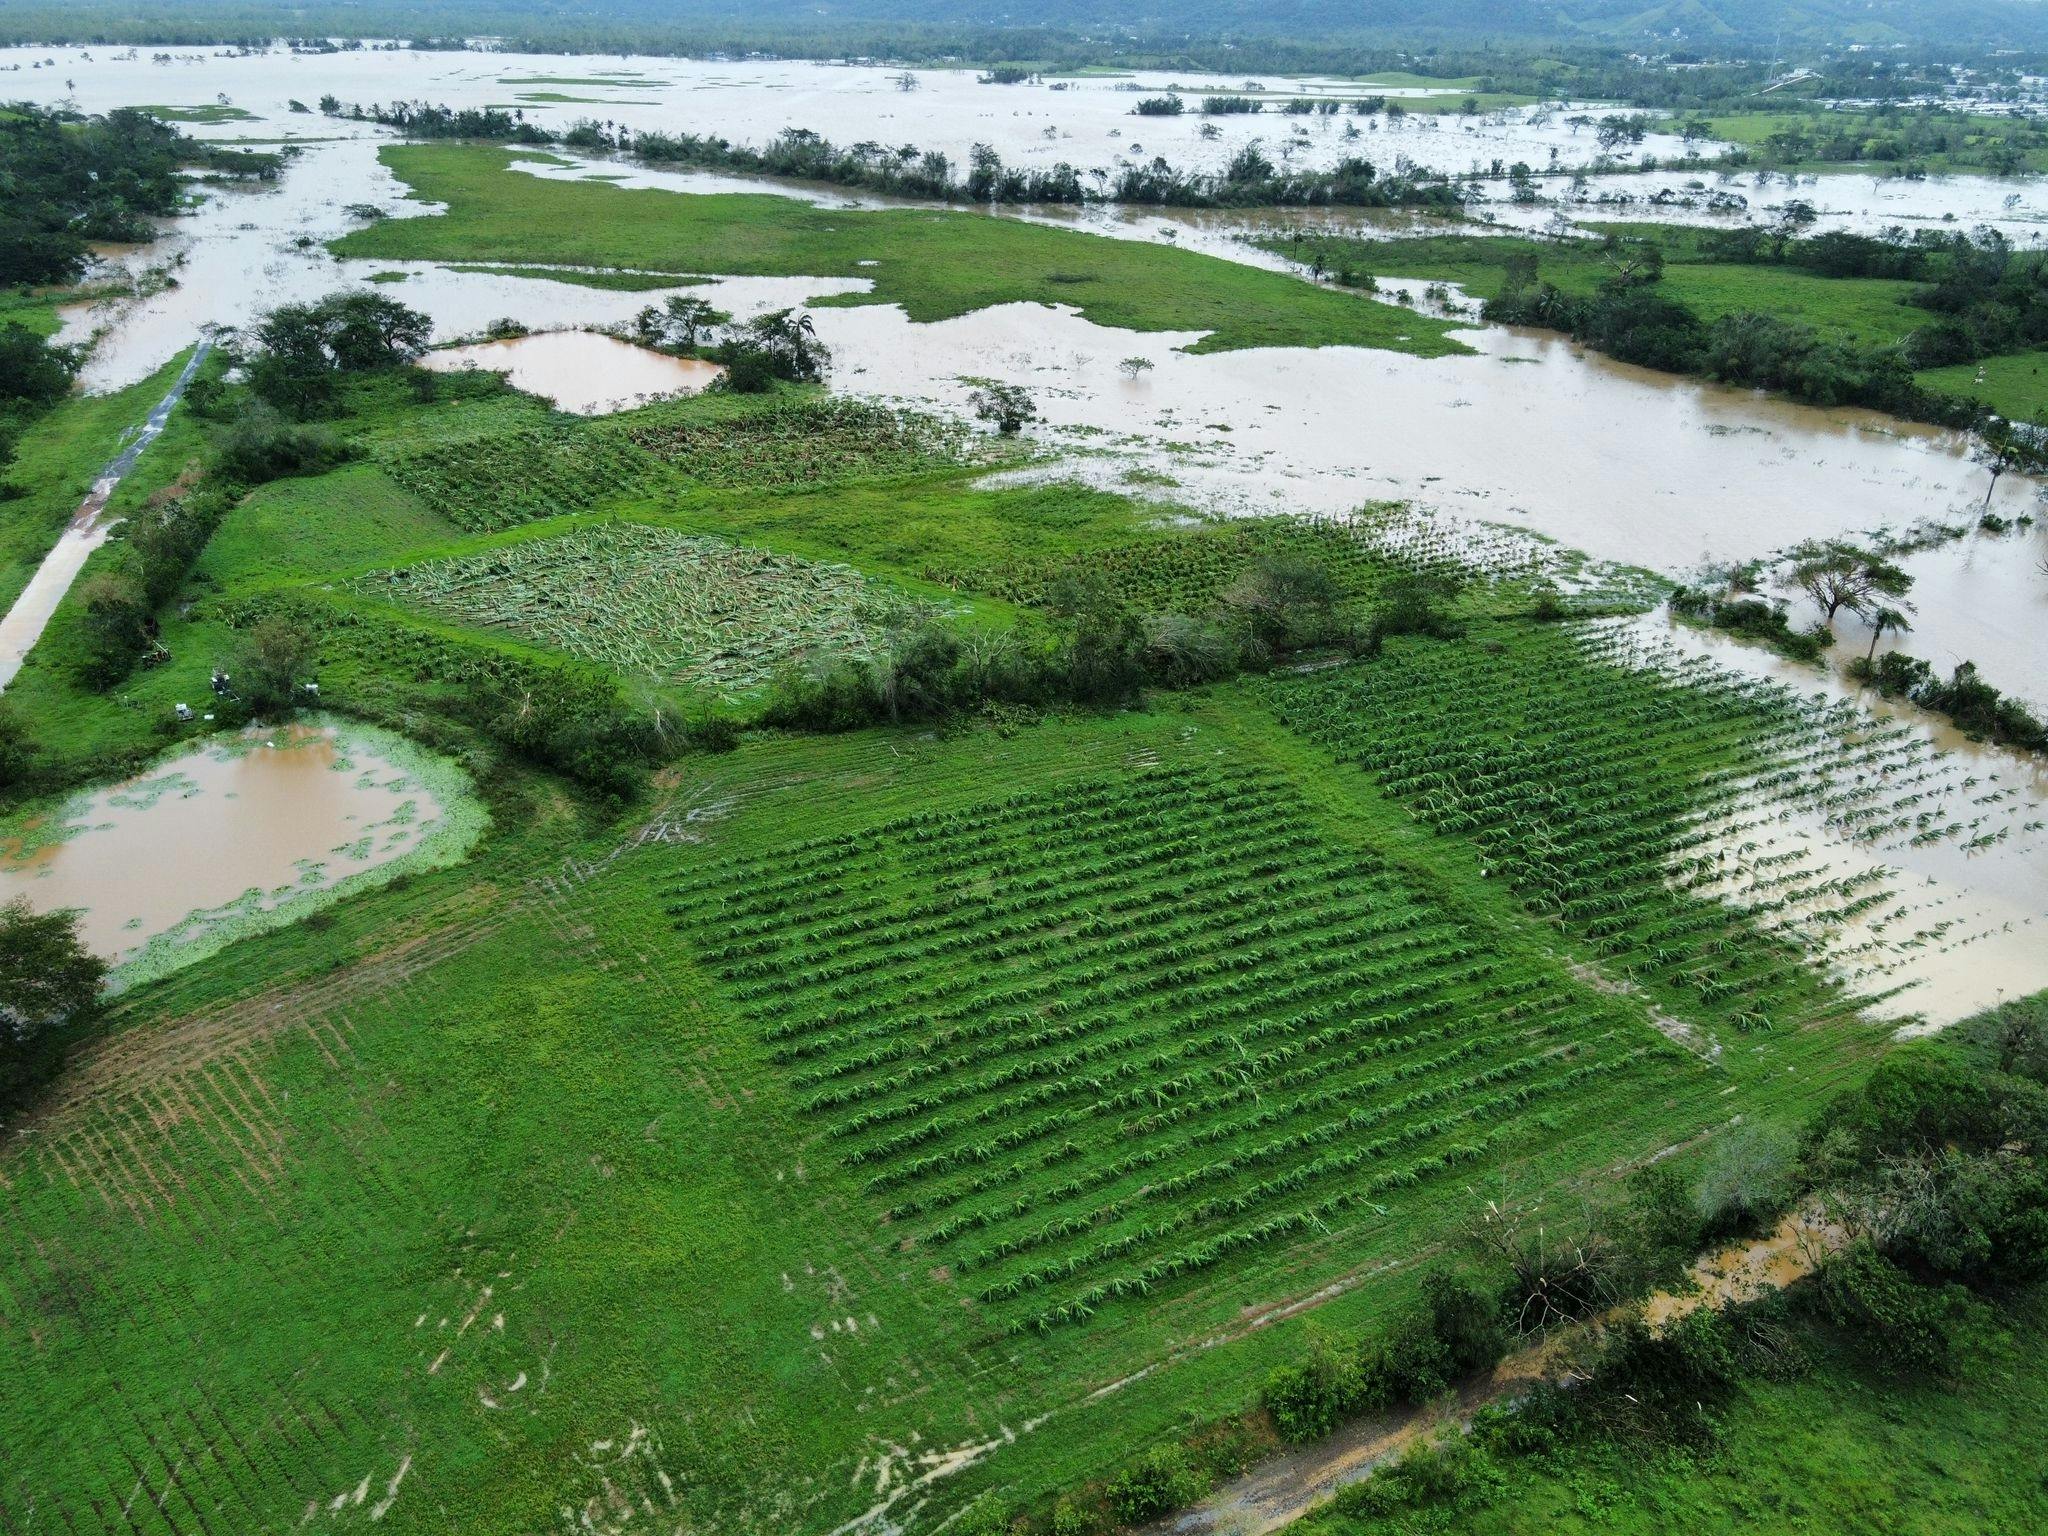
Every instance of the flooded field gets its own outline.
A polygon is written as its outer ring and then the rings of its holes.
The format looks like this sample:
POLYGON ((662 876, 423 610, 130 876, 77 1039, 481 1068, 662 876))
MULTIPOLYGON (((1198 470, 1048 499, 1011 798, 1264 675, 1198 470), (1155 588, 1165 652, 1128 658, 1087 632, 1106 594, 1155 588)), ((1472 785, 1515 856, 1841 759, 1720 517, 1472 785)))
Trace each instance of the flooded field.
MULTIPOLYGON (((1325 167, 1353 153, 1390 163, 1399 155, 1432 169, 1463 172, 1500 158, 1537 165, 1591 163, 1599 152, 1587 121, 1619 108, 1577 105, 1479 114, 1416 112, 1401 120, 1285 114, 1289 98, 1345 102, 1368 96, 1409 101, 1464 98, 1465 90, 1320 78, 1239 77, 1157 72, 1057 77, 1012 85, 982 84, 975 71, 770 60, 721 61, 621 56, 366 50, 299 57, 282 48, 247 55, 212 49, 169 49, 162 63, 90 49, 0 49, 0 67, 51 58, 52 66, 9 76, 9 90, 36 99, 54 99, 69 84, 79 105, 90 112, 138 102, 206 107, 221 97, 256 118, 196 129, 204 137, 316 137, 353 129, 291 108, 330 94, 353 105, 409 101, 523 111, 529 120, 560 129, 587 117, 642 130, 718 135, 736 142, 761 143, 794 126, 844 143, 914 144, 963 164, 975 143, 987 143, 1008 162, 1042 167, 1065 161, 1085 170, 1162 156, 1181 168, 1217 170, 1254 139, 1271 158, 1304 167, 1325 167), (1264 112, 1211 118, 1194 109, 1203 95, 1264 97, 1264 112), (1178 117, 1137 117, 1134 102, 1171 89, 1185 95, 1190 109, 1178 117)), ((1671 157, 1685 147, 1675 135, 1652 135, 1630 153, 1671 157)))
POLYGON ((481 369, 503 373, 515 387, 551 400, 559 409, 579 414, 602 414, 677 395, 700 392, 721 374, 720 366, 703 360, 671 357, 598 332, 556 331, 433 351, 421 360, 426 367, 442 372, 481 369))
POLYGON ((1703 843, 1677 878, 1758 914, 1801 944, 1821 947, 1835 969, 1879 1013, 1937 1027, 2048 985, 2048 765, 2037 758, 1974 742, 1919 711, 1728 637, 1651 616, 1617 626, 1626 641, 1611 653, 1666 671, 1674 657, 1786 686, 1821 707, 1849 708, 1862 722, 1843 731, 1836 751, 1802 762, 1796 774, 1744 787, 1738 799, 1701 820, 1703 843), (1863 891, 1887 891, 1885 899, 1841 922, 1843 882, 1863 891))
POLYGON ((467 851, 481 828, 481 814, 460 771, 389 733, 350 723, 318 722, 220 737, 165 759, 134 779, 77 795, 54 809, 31 810, 0 826, 0 903, 24 895, 36 909, 80 908, 82 937, 89 947, 117 963, 117 981, 131 982, 202 959, 232 939, 290 922, 346 892, 388 879, 400 869, 451 862, 467 851))

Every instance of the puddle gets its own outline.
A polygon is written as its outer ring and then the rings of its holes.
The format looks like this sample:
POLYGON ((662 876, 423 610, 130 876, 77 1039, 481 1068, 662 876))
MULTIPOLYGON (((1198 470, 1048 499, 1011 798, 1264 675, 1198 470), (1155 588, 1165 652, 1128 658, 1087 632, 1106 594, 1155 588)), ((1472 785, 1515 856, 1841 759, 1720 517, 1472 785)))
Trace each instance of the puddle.
POLYGON ((454 862, 474 843, 484 820, 461 770, 390 733, 330 718, 218 738, 165 758, 132 780, 78 794, 54 810, 30 811, 0 824, 0 903, 24 895, 36 909, 80 908, 84 942, 117 965, 117 987, 171 970, 213 953, 234 938, 284 925, 358 887, 380 883, 403 869, 454 862))
POLYGON ((504 373, 514 387, 550 400, 561 410, 587 415, 618 411, 656 399, 700 392, 723 372, 716 364, 697 359, 671 357, 599 332, 557 331, 445 349, 426 354, 422 365, 444 373, 479 368, 504 373))

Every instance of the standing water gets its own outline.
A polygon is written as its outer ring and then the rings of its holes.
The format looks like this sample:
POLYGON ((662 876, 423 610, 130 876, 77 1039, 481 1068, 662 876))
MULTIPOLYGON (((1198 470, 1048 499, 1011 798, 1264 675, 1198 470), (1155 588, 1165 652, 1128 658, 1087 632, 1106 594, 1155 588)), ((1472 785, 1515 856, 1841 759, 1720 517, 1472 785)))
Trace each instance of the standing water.
POLYGON ((116 965, 117 986, 183 966, 244 935, 287 924, 350 891, 388 880, 402 868, 452 863, 472 846, 484 819, 462 771, 395 735, 352 723, 322 720, 216 738, 167 758, 136 777, 0 822, 0 903, 24 896, 36 910, 78 909, 84 942, 116 965))

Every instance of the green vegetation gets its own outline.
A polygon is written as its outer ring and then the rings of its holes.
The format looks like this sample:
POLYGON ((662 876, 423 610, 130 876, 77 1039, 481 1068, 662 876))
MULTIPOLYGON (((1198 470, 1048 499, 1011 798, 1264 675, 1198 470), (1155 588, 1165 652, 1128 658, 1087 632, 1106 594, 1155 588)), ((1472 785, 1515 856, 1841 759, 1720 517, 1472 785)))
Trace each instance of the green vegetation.
POLYGON ((194 105, 144 105, 133 109, 164 122, 216 126, 221 124, 246 121, 261 121, 258 115, 239 107, 221 103, 205 103, 194 105))
MULTIPOLYGON (((1658 1328, 1612 1315, 1573 1351, 1578 1380, 1568 1391, 1546 1383, 1480 1414, 1469 1438, 1452 1429, 1344 1492, 1301 1527, 1312 1536, 1373 1536, 1382 1532, 1623 1531, 1876 1528, 1920 1532, 2033 1531, 2048 1511, 2048 1494, 2024 1457, 2040 1419, 2040 1344, 2048 1325, 2039 1284, 2048 1265, 2041 1166, 2048 1004, 2039 998, 2008 1005, 1957 1030, 1961 1040, 1912 1047, 1887 1059, 1864 1085, 1834 1099, 1809 1124, 1800 1145, 1779 1150, 1779 1192, 1761 1220, 1794 1192, 1837 1224, 1835 1245, 1790 1292, 1682 1314, 1658 1328)), ((1683 1186, 1664 1169, 1641 1176, 1632 1232, 1668 1225, 1683 1186)))
POLYGON ((647 291, 672 288, 679 285, 676 275, 598 270, 580 270, 467 263, 451 263, 450 270, 560 282, 572 285, 618 291, 647 291))
POLYGON ((1699 230, 1640 224, 1598 225, 1602 241, 1443 235, 1393 241, 1275 232, 1259 242, 1346 286, 1369 287, 1375 277, 1414 277, 1458 285, 1482 301, 1487 319, 1556 328, 1626 361, 1780 391, 1819 404, 1864 404, 1914 418, 1963 426, 1985 407, 2020 421, 2041 410, 2044 394, 2035 373, 2048 332, 2048 309, 2036 306, 2043 259, 1988 231, 1970 235, 1893 230, 1877 238, 1838 232, 1800 239, 1791 221, 1773 230, 1699 230))
POLYGON ((386 148, 379 155, 419 198, 448 204, 445 216, 383 221, 332 243, 337 254, 352 257, 624 267, 691 274, 850 276, 873 279, 873 292, 822 299, 821 304, 898 303, 914 321, 928 322, 1011 301, 1071 305, 1097 324, 1140 330, 1199 330, 1207 333, 1190 351, 1287 345, 1379 347, 1430 356, 1463 350, 1440 322, 1226 261, 1179 250, 962 212, 826 210, 767 195, 686 196, 600 184, 547 181, 513 172, 504 150, 467 145, 433 144, 386 148))
POLYGON ((877 626, 887 617, 888 596, 845 567, 819 565, 717 540, 637 524, 601 524, 363 577, 354 588, 465 624, 501 629, 617 670, 694 683, 728 693, 753 687, 807 654, 866 655, 875 646, 877 626))
MULTIPOLYGON (((182 354, 146 380, 107 395, 70 397, 25 427, 16 442, 13 462, 0 471, 0 479, 18 494, 0 496, 0 605, 11 604, 116 451, 123 433, 145 417, 171 386, 188 357, 182 354)), ((133 507, 176 477, 202 436, 188 419, 174 417, 164 436, 144 455, 110 504, 116 514, 133 507)))
POLYGON ((2048 170, 2048 126, 2028 114, 1994 116, 1928 106, 1905 108, 1889 106, 1875 111, 1813 110, 1792 113, 1759 111, 1714 115, 1697 121, 1701 135, 1741 145, 1749 158, 1777 169, 1847 171, 1914 177, 1936 174, 1978 174, 2011 175, 2048 170))

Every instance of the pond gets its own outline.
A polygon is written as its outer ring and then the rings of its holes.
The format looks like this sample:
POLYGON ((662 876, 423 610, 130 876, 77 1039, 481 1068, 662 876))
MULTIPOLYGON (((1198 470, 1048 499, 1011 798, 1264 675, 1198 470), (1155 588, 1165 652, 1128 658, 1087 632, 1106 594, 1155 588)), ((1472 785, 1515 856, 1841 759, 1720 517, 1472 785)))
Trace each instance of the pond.
POLYGON ((486 819, 462 770, 393 733, 318 716, 302 723, 219 736, 169 755, 138 776, 0 821, 0 903, 24 896, 36 910, 78 908, 84 942, 117 965, 113 984, 121 987, 190 964, 237 938, 292 922, 356 889, 383 883, 402 871, 453 863, 472 847, 486 819))
POLYGON ((716 364, 697 359, 669 356, 596 331, 553 331, 432 351, 422 359, 423 366, 441 372, 483 369, 503 373, 514 387, 550 400, 558 409, 584 415, 605 414, 658 399, 700 392, 723 372, 716 364))

